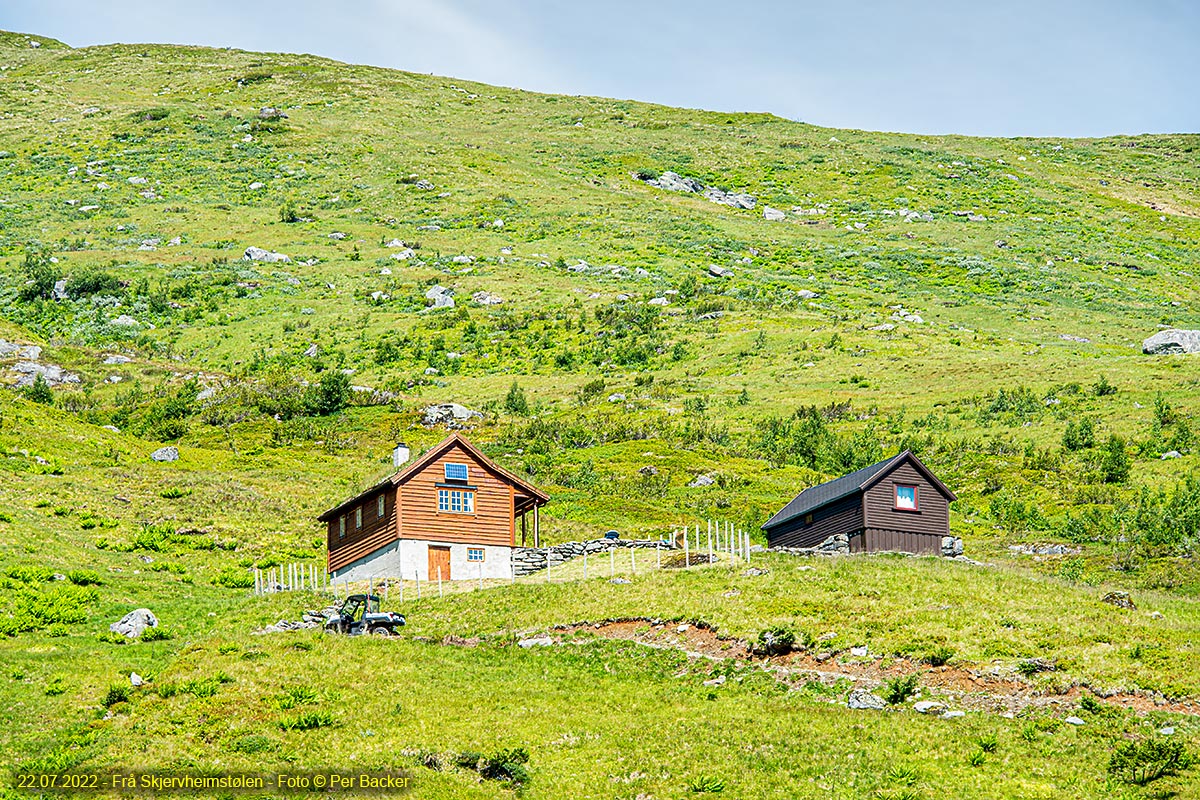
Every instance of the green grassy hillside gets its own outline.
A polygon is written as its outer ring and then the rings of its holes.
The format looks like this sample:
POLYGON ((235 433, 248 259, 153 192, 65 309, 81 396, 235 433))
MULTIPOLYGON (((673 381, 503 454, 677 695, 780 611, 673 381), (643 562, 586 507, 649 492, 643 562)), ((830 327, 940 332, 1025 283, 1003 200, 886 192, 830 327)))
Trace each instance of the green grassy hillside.
POLYGON ((1153 740, 1162 725, 1196 750, 1198 594, 1200 356, 1143 356, 1140 342, 1163 327, 1200 328, 1200 134, 1055 140, 934 137, 825 129, 764 115, 711 113, 599 98, 552 96, 298 56, 158 45, 73 48, 43 37, 4 33, 0 47, 0 340, 39 347, 38 368, 59 367, 79 380, 16 389, 28 352, 0 354, 0 582, 1 760, 14 764, 168 766, 325 766, 330 748, 359 752, 363 763, 417 769, 421 797, 507 797, 513 785, 452 764, 457 753, 528 747, 529 797, 684 797, 722 784, 735 797, 1097 797, 1195 791, 1195 769, 1139 787, 1105 771, 1122 741, 1153 740), (297 595, 255 600, 244 585, 252 568, 324 559, 316 514, 387 473, 395 440, 422 451, 447 433, 420 424, 424 406, 455 401, 484 413, 467 436, 553 495, 541 519, 551 542, 613 529, 643 537, 717 517, 752 531, 801 488, 910 447, 958 494, 951 525, 979 566, 887 557, 810 562, 767 555, 767 577, 715 569, 640 575, 625 586, 566 570, 558 583, 504 586, 404 604, 411 623, 403 641, 363 642, 251 631, 323 600, 297 595), (810 681, 741 659, 690 661, 679 642, 655 651, 601 637, 528 652, 511 644, 521 633, 620 616, 705 621, 733 643, 780 625, 843 661, 861 644, 947 699, 926 661, 933 651, 1032 698, 1009 718, 975 708, 961 720, 845 709, 850 683, 810 681), (108 640, 107 624, 142 604, 158 612, 169 638, 130 645, 108 640), (749 210, 647 184, 667 171, 758 200, 749 210), (282 729, 291 689, 332 723, 307 731, 282 729), (1073 548, 1067 556, 1016 555, 1009 546, 1053 542, 1073 548), (126 699, 108 692, 133 670, 152 679, 126 699), (425 294, 436 285, 454 290, 455 308, 435 310, 425 294), (1132 592, 1134 611, 1099 602, 1112 589, 1132 592), (1058 659, 1054 672, 1021 676, 1022 663, 1058 659), (249 246, 288 255, 289 261, 246 261, 249 246), (158 464, 149 453, 174 444, 180 460, 158 464), (477 647, 440 646, 446 639, 483 637, 477 647))

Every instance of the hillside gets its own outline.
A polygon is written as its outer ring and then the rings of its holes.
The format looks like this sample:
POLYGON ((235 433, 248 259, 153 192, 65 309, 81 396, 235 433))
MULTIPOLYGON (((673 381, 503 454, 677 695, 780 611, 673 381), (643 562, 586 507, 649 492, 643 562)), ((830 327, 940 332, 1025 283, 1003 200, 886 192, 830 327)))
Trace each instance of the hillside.
POLYGON ((1198 596, 1200 355, 1143 355, 1141 341, 1164 328, 1200 329, 1200 134, 1055 140, 934 137, 826 129, 765 115, 711 113, 599 98, 544 95, 301 56, 159 45, 72 48, 44 37, 0 33, 0 337, 0 415, 0 650, 7 665, 0 757, 6 763, 112 766, 136 752, 142 766, 322 766, 329 749, 353 743, 364 764, 421 768, 420 797, 507 797, 508 787, 438 761, 452 752, 529 748, 529 797, 684 797, 723 780, 729 797, 1142 796, 1162 786, 1194 793, 1196 769, 1137 788, 1104 772, 1114 749, 1165 726, 1196 750, 1198 596), (482 412, 467 436, 553 496, 541 519, 549 541, 592 537, 610 528, 649 538, 717 517, 753 532, 803 487, 911 448, 958 493, 950 524, 978 565, 885 557, 811 561, 766 554, 762 581, 719 568, 636 575, 628 586, 579 575, 407 603, 404 641, 337 640, 307 632, 256 637, 255 628, 325 602, 309 595, 248 596, 250 568, 324 561, 320 512, 388 473, 396 440, 421 453, 447 432, 421 423, 424 407, 450 401, 482 412), (957 721, 845 709, 850 683, 801 682, 742 658, 697 662, 674 645, 656 649, 571 634, 579 647, 515 648, 518 637, 574 623, 643 617, 714 625, 725 650, 779 624, 827 641, 840 658, 864 642, 898 671, 945 647, 955 667, 1055 701, 1016 708, 1013 719, 980 709, 957 721), (170 638, 122 646, 106 637, 108 624, 138 605, 156 609, 170 638), (292 689, 335 720, 327 730, 281 730, 292 689), (126 703, 107 691, 133 671, 151 680, 126 703), (1011 546, 1065 543, 1068 555, 1024 555, 1011 546), (1132 592, 1136 610, 1099 602, 1111 590, 1132 592), (1021 676, 1028 659, 1057 660, 1057 671, 1021 676), (434 308, 437 286, 453 291, 454 308, 434 308), (149 454, 170 444, 180 459, 160 464, 149 454))

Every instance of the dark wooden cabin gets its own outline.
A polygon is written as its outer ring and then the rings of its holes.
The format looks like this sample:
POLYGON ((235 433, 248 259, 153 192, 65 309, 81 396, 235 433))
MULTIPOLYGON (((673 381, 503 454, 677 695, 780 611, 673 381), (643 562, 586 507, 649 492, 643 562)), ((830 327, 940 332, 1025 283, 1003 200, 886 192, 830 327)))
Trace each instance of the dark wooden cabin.
POLYGON ((894 457, 803 491, 762 526, 772 547, 816 547, 835 534, 847 534, 851 553, 888 551, 941 555, 942 538, 949 535, 949 503, 957 498, 911 451, 904 451, 894 457))

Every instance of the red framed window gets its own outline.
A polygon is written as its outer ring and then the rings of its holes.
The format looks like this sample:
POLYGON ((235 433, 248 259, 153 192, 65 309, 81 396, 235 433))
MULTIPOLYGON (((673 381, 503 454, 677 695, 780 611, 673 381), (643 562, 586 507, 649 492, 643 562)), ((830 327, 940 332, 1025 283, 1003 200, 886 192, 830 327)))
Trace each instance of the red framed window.
POLYGON ((908 484, 894 484, 894 507, 896 510, 911 511, 919 511, 919 486, 908 484))

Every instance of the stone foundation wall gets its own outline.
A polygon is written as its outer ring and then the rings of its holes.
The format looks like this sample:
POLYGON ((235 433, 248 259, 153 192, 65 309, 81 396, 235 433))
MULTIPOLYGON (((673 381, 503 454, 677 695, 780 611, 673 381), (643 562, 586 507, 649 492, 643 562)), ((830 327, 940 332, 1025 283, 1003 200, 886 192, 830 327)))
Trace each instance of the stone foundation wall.
POLYGON ((548 558, 551 568, 586 554, 590 555, 600 553, 616 548, 637 548, 669 550, 675 548, 671 542, 652 540, 599 539, 582 542, 568 542, 543 548, 521 547, 512 547, 512 563, 514 577, 520 577, 546 568, 548 558))
POLYGON ((850 551, 849 546, 849 537, 845 534, 834 534, 815 547, 810 548, 777 546, 769 548, 771 552, 777 552, 800 556, 823 555, 848 555, 850 551))

